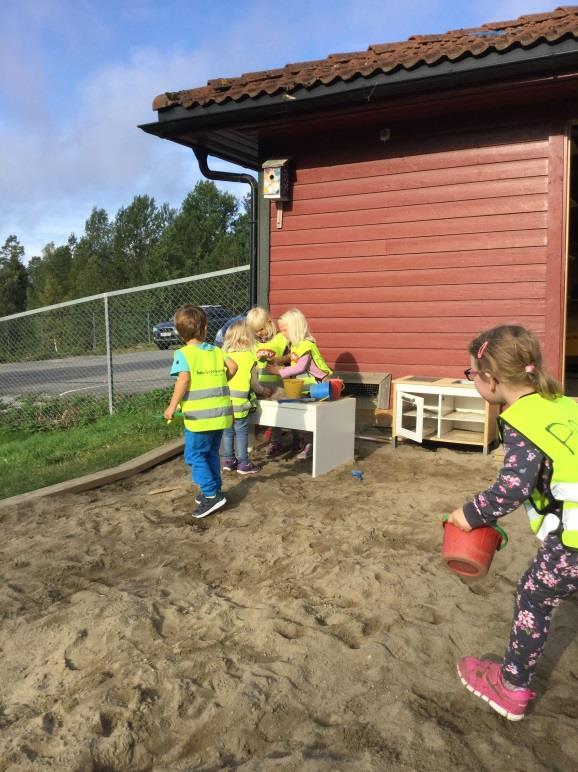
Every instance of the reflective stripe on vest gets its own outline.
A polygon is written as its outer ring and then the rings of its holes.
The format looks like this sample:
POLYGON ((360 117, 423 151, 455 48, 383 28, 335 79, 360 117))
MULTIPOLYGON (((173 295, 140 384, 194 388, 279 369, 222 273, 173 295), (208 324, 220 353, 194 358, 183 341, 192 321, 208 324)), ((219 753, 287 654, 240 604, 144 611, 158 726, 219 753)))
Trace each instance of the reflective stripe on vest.
POLYGON ((209 389, 198 389, 194 391, 189 390, 185 395, 184 400, 188 400, 203 399, 221 396, 226 396, 230 393, 228 388, 226 385, 209 389))
MULTIPOLYGON (((315 365, 327 375, 323 377, 330 376, 333 372, 327 364, 321 354, 315 342, 309 340, 305 340, 298 344, 291 347, 291 358, 292 364, 296 364, 299 359, 306 354, 309 353, 315 365)), ((306 373, 298 375, 297 379, 303 380, 307 384, 313 384, 318 382, 318 379, 307 370, 306 373)))
POLYGON ((245 418, 253 406, 250 398, 251 396, 250 390, 251 372, 256 362, 254 351, 243 351, 241 352, 225 352, 227 356, 234 360, 237 364, 238 368, 236 373, 229 382, 229 390, 235 419, 245 418))
POLYGON ((226 369, 223 353, 218 347, 212 346, 208 348, 194 345, 187 345, 180 350, 189 367, 190 384, 189 389, 181 403, 181 408, 186 429, 193 432, 216 431, 232 426, 233 412, 226 377, 226 369))
POLYGON ((578 549, 578 403, 564 395, 552 400, 545 398, 538 394, 532 394, 519 399, 503 412, 499 419, 501 424, 506 423, 534 444, 552 463, 552 474, 547 490, 533 492, 526 506, 533 532, 540 535, 562 528, 560 539, 564 545, 573 549, 578 549), (562 523, 553 512, 562 509, 562 523), (559 526, 554 527, 556 519, 559 526))
MULTIPOLYGON (((255 353, 262 349, 272 350, 278 358, 284 355, 289 345, 287 340, 283 334, 279 332, 273 338, 266 342, 261 342, 257 341, 255 345, 255 353)), ((257 360, 257 366, 259 370, 259 381, 265 383, 275 383, 280 384, 282 380, 280 376, 276 374, 262 372, 269 362, 268 360, 257 360)))

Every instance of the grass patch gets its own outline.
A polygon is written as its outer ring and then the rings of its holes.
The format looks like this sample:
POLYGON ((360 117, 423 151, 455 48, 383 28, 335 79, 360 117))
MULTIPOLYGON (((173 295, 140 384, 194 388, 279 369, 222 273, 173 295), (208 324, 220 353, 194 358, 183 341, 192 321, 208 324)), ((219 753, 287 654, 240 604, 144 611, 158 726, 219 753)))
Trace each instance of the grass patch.
POLYGON ((183 430, 182 422, 175 421, 168 426, 160 417, 170 398, 170 390, 157 390, 148 394, 124 396, 118 400, 115 416, 107 415, 107 401, 96 398, 71 400, 26 398, 18 406, 0 407, 0 498, 9 497, 115 466, 180 436, 183 430))

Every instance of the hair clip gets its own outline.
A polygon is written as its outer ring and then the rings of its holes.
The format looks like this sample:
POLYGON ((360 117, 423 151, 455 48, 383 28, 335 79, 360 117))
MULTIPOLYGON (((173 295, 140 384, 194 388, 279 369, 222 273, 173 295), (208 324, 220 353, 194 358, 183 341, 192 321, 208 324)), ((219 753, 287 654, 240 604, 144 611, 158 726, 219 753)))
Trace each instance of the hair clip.
POLYGON ((529 363, 531 364, 526 365, 524 369, 526 373, 532 373, 535 371, 536 367, 537 366, 533 363, 529 363))
POLYGON ((488 339, 481 344, 477 353, 477 358, 478 360, 482 359, 483 356, 486 351, 489 344, 489 343, 488 339))

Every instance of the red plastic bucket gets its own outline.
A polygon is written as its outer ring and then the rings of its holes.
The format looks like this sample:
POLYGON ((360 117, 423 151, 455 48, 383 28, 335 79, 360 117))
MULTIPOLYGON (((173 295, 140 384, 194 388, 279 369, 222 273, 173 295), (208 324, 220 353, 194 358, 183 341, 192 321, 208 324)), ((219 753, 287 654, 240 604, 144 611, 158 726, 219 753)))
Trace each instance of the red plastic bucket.
POLYGON ((441 556, 444 563, 456 574, 472 578, 481 578, 487 574, 497 549, 501 549, 506 546, 508 540, 505 532, 497 525, 480 527, 467 532, 460 529, 448 522, 444 522, 444 530, 441 556))
POLYGON ((345 385, 342 379, 334 378, 336 379, 329 379, 330 388, 331 400, 339 399, 344 388, 345 385))

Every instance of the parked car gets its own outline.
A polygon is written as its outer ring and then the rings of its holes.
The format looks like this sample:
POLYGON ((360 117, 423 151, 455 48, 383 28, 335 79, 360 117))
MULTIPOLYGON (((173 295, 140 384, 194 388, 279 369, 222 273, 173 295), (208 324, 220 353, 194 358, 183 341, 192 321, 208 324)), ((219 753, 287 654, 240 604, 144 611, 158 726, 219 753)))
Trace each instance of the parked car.
POLYGON ((214 344, 220 347, 223 347, 225 333, 231 324, 238 321, 244 321, 246 317, 245 313, 238 315, 233 317, 227 320, 223 326, 219 329, 215 335, 214 344))
MULTIPOLYGON (((173 320, 157 322, 152 328, 153 341, 159 349, 167 349, 172 346, 181 346, 185 344, 180 337, 175 327, 173 320)), ((234 316, 233 312, 229 309, 220 305, 205 305, 201 306, 205 311, 208 319, 208 326, 207 341, 212 342, 220 328, 230 319, 234 316)))

